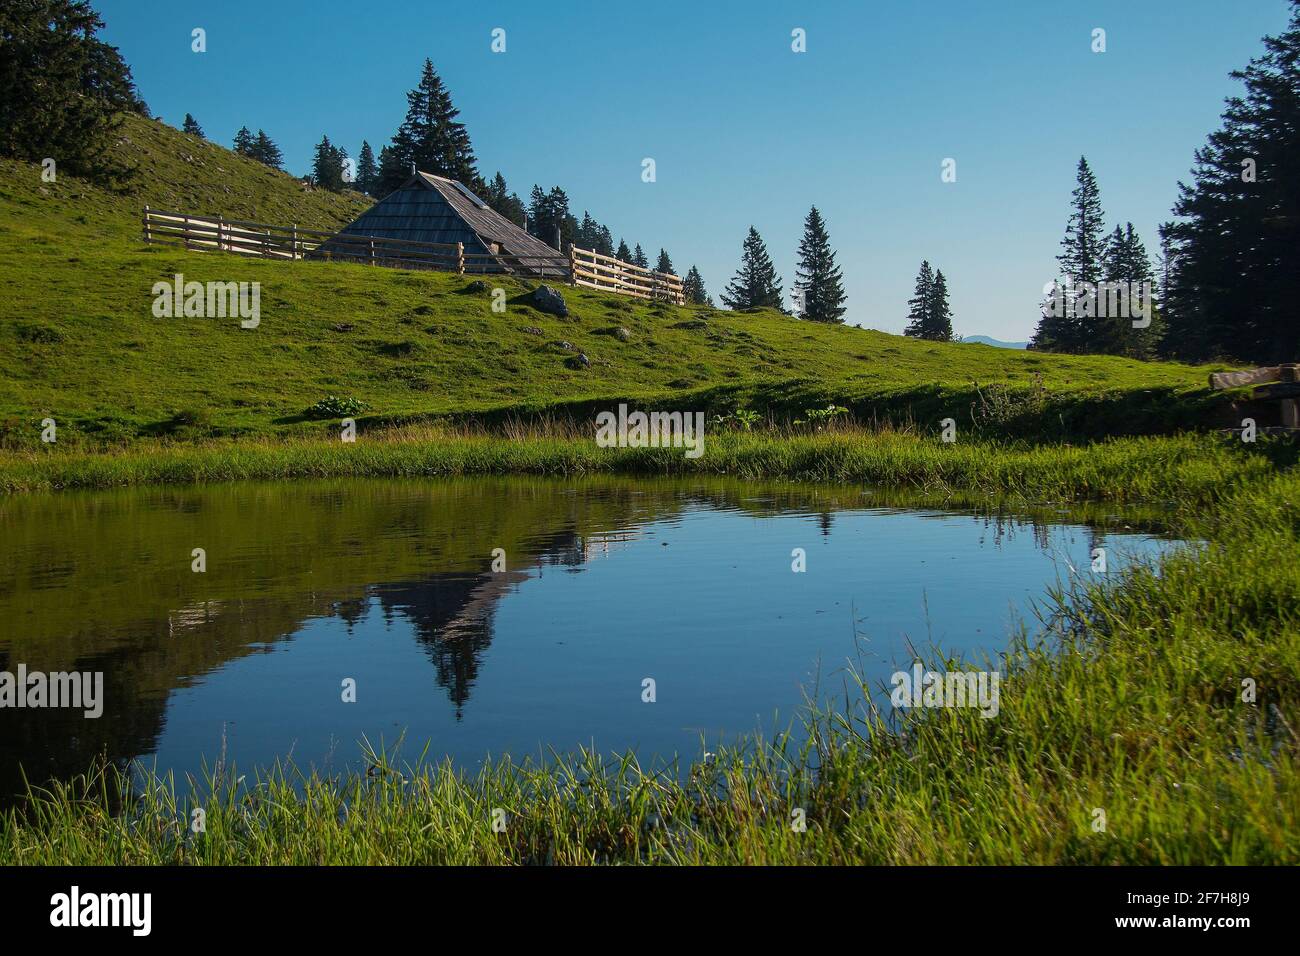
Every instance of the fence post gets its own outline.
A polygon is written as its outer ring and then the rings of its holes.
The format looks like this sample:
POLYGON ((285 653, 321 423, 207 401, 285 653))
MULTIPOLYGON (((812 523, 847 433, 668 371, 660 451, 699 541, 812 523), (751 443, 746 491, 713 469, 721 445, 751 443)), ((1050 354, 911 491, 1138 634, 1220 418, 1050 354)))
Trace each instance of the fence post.
POLYGON ((295 260, 299 258, 298 249, 298 244, 297 225, 295 222, 292 227, 291 240, 291 260, 295 260))
POLYGON ((374 267, 375 264, 375 248, 374 239, 370 237, 369 244, 369 264, 374 267))
POLYGON ((464 250, 464 246, 462 242, 456 242, 457 252, 457 270, 458 274, 464 274, 465 270, 464 250))
POLYGON ((216 231, 217 251, 224 251, 223 240, 223 232, 222 228, 223 224, 223 219, 219 214, 216 220, 216 231))
POLYGON ((569 249, 569 260, 570 284, 576 287, 578 279, 577 274, 577 267, 578 263, 577 256, 577 248, 575 244, 570 244, 569 249))
MULTIPOLYGON (((1281 402, 1281 423, 1284 427, 1293 429, 1300 426, 1300 402, 1295 399, 1286 399, 1281 402)), ((1293 364, 1286 364, 1281 367, 1281 382, 1295 383, 1300 380, 1300 366, 1293 364)))
POLYGON ((187 215, 183 217, 183 235, 184 247, 188 250, 190 247, 190 231, 189 218, 187 215))
POLYGON ((147 203, 144 207, 143 222, 143 230, 144 240, 147 244, 151 242, 151 238, 149 214, 150 208, 147 203))

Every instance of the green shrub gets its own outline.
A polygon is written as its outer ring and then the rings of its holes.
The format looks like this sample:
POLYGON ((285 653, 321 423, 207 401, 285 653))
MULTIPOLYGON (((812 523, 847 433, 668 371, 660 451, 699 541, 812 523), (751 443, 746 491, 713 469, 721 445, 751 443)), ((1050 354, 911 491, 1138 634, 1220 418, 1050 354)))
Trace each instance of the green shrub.
POLYGON ((367 404, 354 397, 342 398, 330 395, 306 409, 304 414, 309 418, 320 419, 352 417, 360 413, 368 408, 367 404))

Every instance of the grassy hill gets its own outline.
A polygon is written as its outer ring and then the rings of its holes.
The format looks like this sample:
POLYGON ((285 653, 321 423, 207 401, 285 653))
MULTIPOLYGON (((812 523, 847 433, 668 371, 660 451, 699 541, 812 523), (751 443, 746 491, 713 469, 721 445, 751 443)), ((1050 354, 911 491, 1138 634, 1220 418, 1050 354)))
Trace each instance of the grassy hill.
POLYGON ((586 413, 624 399, 663 408, 729 410, 746 405, 784 418, 833 401, 866 418, 908 419, 931 429, 945 416, 1010 433, 1072 435, 1160 432, 1210 421, 1225 399, 1205 391, 1206 369, 1105 357, 1066 357, 958 344, 927 343, 860 328, 818 326, 765 310, 735 312, 644 303, 611 294, 564 288, 572 313, 563 320, 539 313, 524 301, 532 285, 489 276, 508 293, 507 313, 492 313, 489 294, 471 292, 466 277, 337 264, 272 262, 144 244, 139 225, 142 205, 325 229, 349 221, 369 204, 364 197, 305 190, 299 180, 153 121, 127 116, 116 147, 119 159, 139 169, 129 189, 114 193, 68 176, 46 185, 36 165, 0 159, 0 257, 8 319, 0 329, 0 441, 9 448, 34 445, 45 416, 60 423, 59 443, 120 442, 153 435, 252 435, 315 428, 301 413, 330 393, 365 402, 364 425, 442 415, 500 416, 526 411, 586 413), (260 281, 262 323, 254 330, 240 329, 237 320, 153 317, 151 286, 178 273, 197 281, 260 281), (578 351, 591 358, 590 368, 569 367, 578 351))

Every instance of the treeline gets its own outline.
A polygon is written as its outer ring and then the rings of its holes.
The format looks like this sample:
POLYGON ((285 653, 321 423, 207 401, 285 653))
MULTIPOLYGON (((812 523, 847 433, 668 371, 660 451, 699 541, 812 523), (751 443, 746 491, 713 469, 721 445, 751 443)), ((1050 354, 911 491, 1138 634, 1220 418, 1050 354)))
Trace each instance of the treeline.
POLYGON ((105 24, 85 0, 24 0, 0 5, 0 155, 33 162, 54 158, 61 169, 109 184, 125 180, 135 172, 110 158, 111 134, 120 126, 119 113, 134 112, 148 117, 150 111, 136 89, 130 71, 117 49, 94 36, 105 24))
POLYGON ((1244 82, 1245 94, 1229 98, 1221 126, 1196 153, 1191 185, 1180 183, 1180 195, 1173 209, 1175 220, 1163 225, 1165 334, 1161 352, 1186 361, 1233 357, 1268 364, 1300 360, 1300 127, 1300 2, 1293 0, 1290 21, 1284 34, 1263 38, 1265 53, 1231 76, 1244 82))
POLYGON ((1295 361, 1300 355, 1300 324, 1295 305, 1300 289, 1300 0, 1292 0, 1291 20, 1284 34, 1264 38, 1265 53, 1231 76, 1244 82, 1246 95, 1229 98, 1220 127, 1196 153, 1191 184, 1180 183, 1172 220, 1160 226, 1160 258, 1155 268, 1131 222, 1106 233, 1098 185, 1085 159, 1080 160, 1070 219, 1058 259, 1063 275, 1049 291, 1031 348, 1054 351, 1171 358, 1185 361, 1236 360, 1266 363, 1295 361), (1149 282, 1150 312, 1135 318, 1114 309, 1116 289, 1141 304, 1135 292, 1149 282))
POLYGON ((1077 354, 1112 354, 1144 359, 1157 356, 1166 333, 1158 301, 1159 289, 1145 246, 1130 221, 1107 233, 1098 184, 1085 157, 1080 157, 1070 215, 1057 259, 1062 275, 1047 288, 1040 309, 1040 320, 1029 349, 1077 354))

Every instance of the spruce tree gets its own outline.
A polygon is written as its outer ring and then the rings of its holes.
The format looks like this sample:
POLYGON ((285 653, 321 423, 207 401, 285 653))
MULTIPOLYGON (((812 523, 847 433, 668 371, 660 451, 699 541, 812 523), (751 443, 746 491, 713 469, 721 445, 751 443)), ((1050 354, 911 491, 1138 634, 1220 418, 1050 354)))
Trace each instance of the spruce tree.
POLYGON ((1094 283, 1100 281, 1105 242, 1104 231, 1104 215, 1101 208, 1098 185, 1085 157, 1081 157, 1077 169, 1077 183, 1072 195, 1072 210, 1067 226, 1066 234, 1061 243, 1062 250, 1057 259, 1063 273, 1076 281, 1094 283))
POLYGON ((378 184, 379 170, 372 148, 368 142, 363 140, 363 144, 358 159, 356 185, 359 190, 368 195, 374 195, 378 184))
POLYGON ((498 171, 493 178, 486 186, 484 197, 489 206, 501 215, 516 225, 522 226, 525 221, 526 215, 524 205, 518 196, 510 191, 502 174, 498 171))
POLYGON ((330 142, 327 136, 323 136, 321 142, 316 146, 312 170, 313 178, 317 187, 339 193, 344 188, 343 167, 344 153, 330 142))
POLYGON ((1300 324, 1295 316, 1300 293, 1300 93, 1300 2, 1292 0, 1291 18, 1284 33, 1263 38, 1264 52, 1230 75, 1244 83, 1244 94, 1228 98, 1221 125, 1196 152, 1191 184, 1181 184, 1173 221, 1163 232, 1170 275, 1163 297, 1168 327, 1163 351, 1188 361, 1229 357, 1262 365, 1295 361, 1300 353, 1300 324))
POLYGON ((936 269, 923 338, 933 341, 951 341, 953 337, 951 318, 946 280, 941 270, 936 269))
POLYGON ((776 274, 772 261, 758 232, 752 225, 743 244, 741 264, 735 276, 720 297, 724 305, 733 310, 758 307, 768 307, 784 311, 782 286, 776 274))
POLYGON ((205 135, 200 125, 191 114, 187 112, 184 118, 182 129, 184 133, 196 136, 200 138, 205 138, 205 135))
POLYGON ((1067 293, 1060 280, 1055 280, 1051 288, 1039 306, 1039 321, 1034 334, 1028 346, 1028 350, 1045 351, 1066 351, 1065 344, 1076 341, 1076 328, 1074 320, 1060 306, 1067 300, 1067 293))
POLYGON ((631 263, 641 268, 648 268, 649 266, 647 257, 638 242, 632 252, 631 263))
POLYGON ((1056 284, 1063 291, 1060 296, 1050 297, 1044 305, 1040 321, 1030 348, 1059 352, 1080 353, 1103 350, 1109 331, 1107 321, 1098 317, 1086 296, 1077 298, 1071 283, 1088 283, 1095 285, 1104 280, 1104 259, 1107 243, 1098 185, 1085 157, 1081 157, 1077 168, 1076 187, 1072 193, 1072 208, 1057 260, 1065 280, 1056 284))
POLYGON ((713 306, 713 301, 707 293, 702 276, 696 267, 692 264, 683 282, 683 290, 687 304, 713 306))
POLYGON ((671 259, 665 250, 661 248, 655 268, 656 272, 676 275, 671 259))
POLYGON ((843 287, 841 271, 835 262, 835 253, 830 247, 828 235, 824 221, 814 205, 805 220, 804 234, 799 247, 799 264, 797 268, 795 288, 802 292, 802 310, 799 317, 812 321, 841 324, 846 310, 843 305, 846 297, 843 287))
POLYGON ((602 255, 609 256, 614 256, 614 248, 611 231, 603 225, 600 229, 596 251, 602 255))
POLYGON ((410 167, 391 146, 383 146, 378 157, 379 174, 375 189, 375 197, 382 200, 394 190, 402 185, 410 175, 410 167))
POLYGON ((904 330, 904 336, 924 337, 931 314, 934 291, 934 273, 928 260, 923 260, 916 279, 913 296, 909 301, 908 323, 904 330))
MULTIPOLYGON (((1072 209, 1058 259, 1058 263, 1068 282, 1095 284, 1103 280, 1103 259, 1105 248, 1104 215, 1101 208, 1098 185, 1085 157, 1081 157, 1077 168, 1076 187, 1072 193, 1072 209)), ((1095 315, 1087 315, 1090 303, 1078 298, 1067 286, 1064 298, 1065 312, 1058 325, 1055 340, 1046 346, 1054 351, 1080 353, 1100 350, 1106 335, 1106 323, 1095 315)))
POLYGON ((631 264, 632 260, 632 254, 624 240, 620 238, 617 250, 613 255, 619 260, 631 264))
MULTIPOLYGON (((434 69, 430 60, 426 59, 419 84, 407 93, 408 107, 405 119, 392 139, 392 147, 403 166, 414 164, 417 170, 457 180, 476 192, 483 189, 470 139, 464 125, 455 119, 460 113, 454 106, 449 92, 434 69)), ((387 181, 383 185, 390 190, 399 186, 404 176, 395 182, 387 181)))
POLYGON ((263 130, 259 129, 250 149, 249 155, 253 158, 274 169, 282 169, 282 155, 279 148, 263 130))
POLYGON ((1135 328, 1132 323, 1136 317, 1131 308, 1101 319, 1103 333, 1095 351, 1144 359, 1151 358, 1157 353, 1164 330, 1164 321, 1142 284, 1149 283, 1152 294, 1158 292, 1154 273, 1145 247, 1130 221, 1122 230, 1118 225, 1108 239, 1103 259, 1104 283, 1119 283, 1120 293, 1134 303, 1137 295, 1141 293, 1143 303, 1151 306, 1150 325, 1144 328, 1135 328))
POLYGON ((599 225, 590 215, 588 211, 585 210, 574 240, 576 246, 588 250, 594 251, 599 237, 599 225))
POLYGON ((240 155, 247 156, 251 156, 253 151, 253 138, 251 133, 245 125, 236 134, 233 141, 233 151, 240 155))
POLYGON ((535 183, 530 193, 530 199, 527 207, 528 223, 528 231, 533 235, 539 238, 543 238, 543 230, 549 217, 546 193, 535 183))

